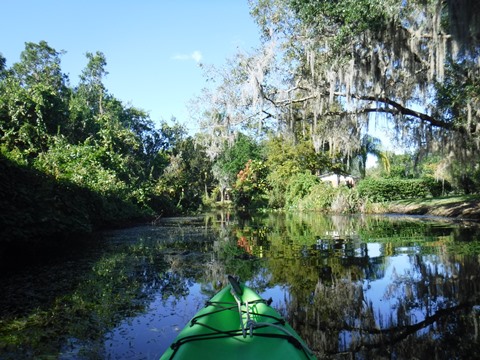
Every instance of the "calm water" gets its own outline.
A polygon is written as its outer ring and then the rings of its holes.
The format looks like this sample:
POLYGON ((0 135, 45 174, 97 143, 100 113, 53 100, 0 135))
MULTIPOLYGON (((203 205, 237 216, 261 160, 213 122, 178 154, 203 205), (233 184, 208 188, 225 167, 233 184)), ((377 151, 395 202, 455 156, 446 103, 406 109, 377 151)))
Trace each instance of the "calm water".
POLYGON ((321 358, 340 359, 424 359, 459 359, 480 358, 480 297, 480 228, 478 224, 425 218, 352 216, 268 215, 241 220, 224 214, 198 218, 166 219, 158 226, 144 226, 107 233, 74 247, 67 245, 59 249, 13 257, 4 255, 0 285, 0 359, 157 359, 198 309, 226 283, 226 274, 238 275, 265 298, 272 298, 274 307, 281 312, 321 358))

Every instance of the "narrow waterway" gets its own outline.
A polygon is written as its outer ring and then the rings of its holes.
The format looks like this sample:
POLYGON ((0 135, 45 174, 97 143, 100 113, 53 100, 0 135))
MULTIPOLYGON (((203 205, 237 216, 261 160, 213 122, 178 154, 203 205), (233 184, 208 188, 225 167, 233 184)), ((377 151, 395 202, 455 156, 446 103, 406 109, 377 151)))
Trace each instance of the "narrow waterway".
POLYGON ((480 357, 480 337, 480 227, 476 223, 419 217, 291 215, 273 214, 241 219, 223 213, 203 217, 165 219, 157 226, 148 225, 104 233, 75 246, 67 244, 57 251, 21 256, 3 265, 0 285, 0 359, 52 358, 57 359, 157 359, 194 314, 225 284, 227 274, 235 274, 264 297, 274 299, 272 304, 291 324, 320 358, 340 359, 351 358, 380 358, 411 359, 414 353, 416 358, 457 359, 480 357))

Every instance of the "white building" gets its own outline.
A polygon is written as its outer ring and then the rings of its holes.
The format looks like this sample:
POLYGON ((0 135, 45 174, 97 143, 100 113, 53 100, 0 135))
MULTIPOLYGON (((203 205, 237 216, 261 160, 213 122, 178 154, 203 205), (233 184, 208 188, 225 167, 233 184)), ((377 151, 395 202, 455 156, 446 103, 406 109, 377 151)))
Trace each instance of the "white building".
POLYGON ((354 187, 356 182, 354 177, 350 175, 343 175, 332 173, 327 173, 322 175, 321 176, 320 174, 319 179, 324 182, 329 182, 331 183, 333 187, 337 187, 341 185, 345 185, 349 187, 354 187))

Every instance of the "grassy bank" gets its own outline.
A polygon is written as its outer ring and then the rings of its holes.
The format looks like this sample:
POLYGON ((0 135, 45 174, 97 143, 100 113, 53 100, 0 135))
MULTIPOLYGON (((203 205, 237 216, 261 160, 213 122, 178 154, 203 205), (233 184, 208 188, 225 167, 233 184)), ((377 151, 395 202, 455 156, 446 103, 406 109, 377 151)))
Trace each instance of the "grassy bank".
POLYGON ((440 216, 476 220, 480 220, 480 195, 466 195, 464 196, 454 196, 437 198, 415 199, 410 199, 400 200, 378 204, 372 207, 372 212, 377 213, 392 213, 416 215, 423 215, 440 216))

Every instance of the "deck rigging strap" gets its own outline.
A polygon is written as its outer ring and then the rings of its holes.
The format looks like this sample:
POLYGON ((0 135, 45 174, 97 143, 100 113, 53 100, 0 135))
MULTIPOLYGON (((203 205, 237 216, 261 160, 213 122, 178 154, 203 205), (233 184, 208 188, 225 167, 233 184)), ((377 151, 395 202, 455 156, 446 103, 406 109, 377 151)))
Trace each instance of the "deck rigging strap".
POLYGON ((255 304, 262 303, 270 305, 271 299, 267 300, 261 299, 243 303, 241 299, 235 294, 235 290, 231 290, 236 302, 217 302, 207 301, 206 306, 218 307, 217 309, 195 317, 190 321, 190 326, 199 325, 203 326, 212 331, 212 333, 187 336, 182 338, 170 345, 174 351, 171 357, 172 360, 181 345, 189 342, 203 340, 210 340, 229 337, 243 336, 246 339, 248 328, 250 337, 256 336, 274 338, 284 338, 297 348, 302 350, 308 358, 312 355, 311 350, 299 340, 287 329, 284 326, 286 322, 283 318, 265 314, 260 314, 251 311, 250 307, 255 304), (221 330, 200 322, 198 320, 206 316, 228 310, 233 310, 238 308, 241 329, 231 330, 221 330), (264 327, 272 327, 282 332, 284 334, 266 333, 254 333, 254 329, 266 328, 264 327), (273 319, 275 322, 258 322, 252 319, 252 315, 273 319), (246 314, 247 321, 244 324, 243 317, 246 314), (245 305, 245 310, 241 308, 245 305))
MULTIPOLYGON (((232 290, 231 292, 236 302, 237 302, 241 328, 243 337, 244 339, 246 336, 246 330, 248 327, 249 331, 250 337, 253 337, 253 332, 254 328, 267 327, 272 327, 286 334, 289 339, 295 339, 296 341, 295 346, 300 345, 303 350, 306 354, 312 355, 311 350, 305 345, 301 342, 297 340, 293 334, 287 329, 283 326, 277 324, 266 322, 257 322, 251 318, 250 313, 250 308, 248 300, 245 302, 246 316, 247 319, 245 324, 243 320, 242 301, 240 296, 237 296, 237 289, 234 288, 233 281, 232 283, 232 290)), ((252 314, 257 315, 256 312, 252 314)), ((235 284, 239 287, 238 283, 235 284)), ((230 275, 229 278, 230 281, 230 275)))
MULTIPOLYGON (((228 310, 233 310, 238 308, 238 303, 234 302, 227 302, 207 301, 205 306, 207 307, 209 306, 216 307, 216 310, 212 310, 206 313, 193 317, 190 322, 190 326, 198 323, 197 320, 204 317, 221 312, 228 310)), ((272 315, 252 313, 253 314, 261 316, 267 318, 271 318, 277 321, 282 324, 285 323, 284 319, 272 316, 272 315)), ((249 302, 250 305, 253 305, 262 303, 268 305, 271 303, 271 299, 267 300, 261 299, 260 299, 249 302)), ((246 310, 241 310, 240 309, 241 313, 246 313, 246 310)), ((244 303, 241 304, 244 305, 244 303)))
MULTIPOLYGON (((241 336, 241 331, 237 330, 236 331, 224 332, 213 334, 208 334, 188 336, 180 339, 172 344, 171 345, 173 352, 169 359, 173 359, 177 353, 180 347, 185 344, 190 342, 204 340, 212 340, 230 337, 241 336)), ((313 353, 296 338, 290 335, 282 334, 263 333, 259 333, 255 335, 259 337, 282 339, 286 340, 298 349, 303 351, 303 352, 308 360, 313 353)))

